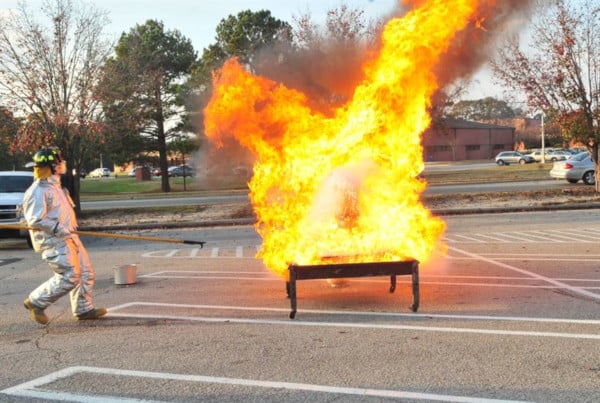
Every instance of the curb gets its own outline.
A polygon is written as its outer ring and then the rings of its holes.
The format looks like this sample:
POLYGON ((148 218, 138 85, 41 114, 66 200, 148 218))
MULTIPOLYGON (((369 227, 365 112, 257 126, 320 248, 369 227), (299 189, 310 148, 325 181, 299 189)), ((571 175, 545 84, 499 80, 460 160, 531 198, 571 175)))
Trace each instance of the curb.
POLYGON ((562 205, 554 204, 534 206, 522 206, 520 207, 516 206, 492 208, 468 208, 432 210, 432 214, 443 216, 461 215, 484 214, 514 213, 523 212, 540 212, 555 211, 578 210, 600 209, 600 203, 583 203, 579 204, 570 204, 562 205))

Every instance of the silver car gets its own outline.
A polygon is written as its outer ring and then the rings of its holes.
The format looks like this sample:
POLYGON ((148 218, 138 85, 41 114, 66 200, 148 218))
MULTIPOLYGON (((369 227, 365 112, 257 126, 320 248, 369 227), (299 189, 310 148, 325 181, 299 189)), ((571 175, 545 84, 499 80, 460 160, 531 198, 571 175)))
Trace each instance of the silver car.
POLYGON ((517 163, 521 164, 530 163, 534 162, 534 158, 529 155, 525 155, 515 151, 505 151, 499 153, 495 158, 496 163, 501 166, 504 165, 508 165, 512 163, 517 163))
POLYGON ((553 167, 550 172, 550 176, 553 178, 564 179, 571 183, 576 183, 581 180, 588 185, 595 185, 595 169, 594 164, 588 152, 583 152, 573 156, 569 159, 565 161, 560 161, 554 162, 553 167))

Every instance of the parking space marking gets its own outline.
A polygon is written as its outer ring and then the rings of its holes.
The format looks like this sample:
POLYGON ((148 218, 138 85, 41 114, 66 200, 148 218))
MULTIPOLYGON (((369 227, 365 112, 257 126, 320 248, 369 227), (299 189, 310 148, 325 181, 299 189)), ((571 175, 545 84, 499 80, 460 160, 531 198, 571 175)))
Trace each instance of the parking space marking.
POLYGON ((466 256, 474 258, 484 262, 520 273, 532 278, 537 279, 557 287, 568 290, 574 293, 598 300, 600 300, 600 295, 582 288, 572 286, 560 281, 523 269, 500 262, 496 260, 453 247, 448 247, 448 249, 466 256))
MULTIPOLYGON (((576 236, 579 243, 595 243, 600 232, 592 229, 583 229, 579 230, 549 230, 545 231, 537 230, 512 232, 492 233, 450 233, 445 235, 443 241, 449 244, 467 244, 472 243, 479 244, 498 243, 505 244, 516 243, 523 244, 550 243, 554 244, 559 243, 569 243, 573 241, 573 237, 576 236)), ((247 245, 249 246, 214 247, 203 250, 199 248, 183 249, 167 249, 150 251, 142 254, 142 257, 153 258, 255 258, 256 254, 260 249, 260 245, 247 245)))
MULTIPOLYGON (((489 276, 432 275, 420 275, 420 284, 422 285, 487 287, 510 288, 553 289, 561 289, 565 287, 558 285, 549 285, 542 279, 531 277, 489 276), (460 282, 452 281, 434 281, 431 279, 460 279, 479 280, 478 282, 472 281, 464 281, 460 282), (489 280, 502 281, 514 281, 511 283, 493 283, 489 280), (543 284, 523 284, 523 282, 537 282, 543 282, 543 284)), ((163 270, 160 271, 138 275, 138 278, 189 279, 204 280, 240 280, 269 281, 284 282, 281 278, 266 272, 234 271, 215 271, 201 270, 197 271, 181 270, 163 270)), ((580 288, 589 290, 596 289, 600 289, 600 280, 589 279, 563 278, 553 280, 559 281, 585 283, 593 283, 580 288)), ((389 280, 363 278, 359 279, 352 279, 351 282, 376 283, 387 283, 389 280)), ((399 278, 396 284, 412 284, 412 280, 409 279, 399 278)), ((477 258, 472 257, 468 257, 463 259, 477 260, 477 258)))
MULTIPOLYGON (((573 255, 565 254, 521 254, 507 253, 503 254, 485 253, 481 253, 478 255, 493 258, 505 261, 511 261, 515 260, 522 261, 558 261, 581 262, 600 262, 600 255, 585 254, 587 257, 573 257, 573 255)), ((445 258, 452 260, 479 260, 479 258, 464 256, 451 256, 449 255, 445 258)))
MULTIPOLYGON (((472 243, 479 244, 497 243, 506 244, 514 243, 523 244, 549 243, 556 244, 569 243, 573 242, 573 237, 577 237, 577 243, 596 243, 600 231, 585 228, 574 230, 545 230, 515 231, 492 233, 447 233, 442 240, 449 244, 468 244, 472 243)), ((157 250, 144 253, 142 257, 153 258, 253 258, 260 249, 260 245, 248 245, 249 246, 213 247, 204 251, 198 248, 157 250)))
POLYGON ((574 229, 572 230, 549 230, 548 232, 554 233, 557 232, 569 234, 573 237, 577 237, 578 239, 587 238, 585 239, 590 239, 591 242, 597 241, 598 234, 594 234, 590 235, 588 230, 580 230, 574 229))
MULTIPOLYGON (((477 277, 463 277, 467 279, 509 281, 514 281, 513 283, 503 284, 485 282, 463 281, 437 281, 429 280, 435 278, 442 279, 459 278, 456 276, 436 276, 420 275, 419 285, 436 285, 441 286, 474 287, 508 288, 555 289, 562 289, 563 287, 557 285, 539 284, 522 284, 523 282, 542 281, 534 278, 514 277, 483 276, 477 277)), ((282 278, 264 276, 259 273, 246 273, 249 274, 256 274, 260 277, 251 277, 238 272, 237 273, 227 272, 187 272, 163 271, 161 272, 151 273, 138 276, 138 278, 171 278, 205 280, 240 280, 271 281, 282 282, 282 278)), ((352 279, 352 282, 363 283, 377 283, 388 284, 389 280, 365 279, 352 279)), ((590 282, 600 282, 600 280, 578 279, 556 279, 562 281, 567 281, 583 283, 590 282)), ((590 285, 586 285, 581 289, 592 290, 600 290, 600 284, 595 284, 590 285)), ((397 279, 395 284, 401 284, 408 285, 412 284, 412 280, 397 279)))
MULTIPOLYGON (((430 278, 448 278, 471 279, 476 279, 489 281, 490 280, 502 280, 535 281, 540 281, 537 279, 524 277, 510 276, 489 276, 461 275, 426 275, 423 277, 430 278)), ((600 279, 582 278, 555 278, 555 280, 562 281, 577 282, 581 282, 600 283, 600 279)), ((472 257, 467 259, 473 259, 472 257)))
POLYGON ((216 247, 208 248, 204 251, 199 248, 193 248, 189 249, 185 248, 179 249, 167 249, 155 250, 143 253, 141 257, 150 258, 230 258, 234 258, 238 259, 243 258, 255 258, 256 254, 260 247, 261 246, 238 246, 234 247, 216 247))
MULTIPOLYGON (((593 325, 600 325, 600 320, 589 319, 520 317, 508 316, 471 315, 448 314, 387 312, 332 310, 302 309, 302 312, 307 313, 334 315, 359 316, 399 318, 440 319, 454 319, 474 321, 501 321, 531 323, 553 323, 570 324, 593 325)), ((216 305, 198 304, 182 304, 150 302, 134 301, 115 306, 109 309, 111 314, 117 311, 137 306, 154 307, 179 308, 185 308, 211 310, 246 311, 259 312, 277 312, 288 313, 290 309, 282 308, 216 305)))
MULTIPOLYGON (((453 236, 467 240, 468 242, 477 243, 485 243, 485 241, 464 235, 458 234, 454 234, 453 236)), ((446 237, 444 240, 447 242, 449 242, 456 243, 456 242, 460 243, 460 239, 459 241, 453 240, 450 238, 446 237)))
POLYGON ((297 391, 343 395, 403 399, 449 401, 470 403, 483 402, 519 402, 511 400, 501 400, 476 397, 434 394, 396 390, 337 386, 290 382, 235 378, 143 371, 99 367, 79 366, 66 368, 22 384, 0 391, 2 394, 21 397, 31 397, 41 399, 61 401, 100 402, 140 402, 141 400, 108 395, 98 396, 92 396, 84 394, 75 394, 41 389, 43 386, 61 379, 84 373, 99 374, 122 377, 132 377, 191 382, 273 389, 283 389, 297 391))
POLYGON ((551 229, 544 231, 539 230, 523 231, 512 231, 497 233, 484 233, 454 234, 450 233, 445 236, 444 240, 448 243, 487 243, 491 242, 506 243, 569 243, 573 241, 573 237, 576 236, 579 243, 593 243, 597 242, 597 237, 600 233, 592 229, 562 230, 551 229))
MULTIPOLYGON (((362 323, 352 322, 331 322, 298 320, 258 319, 231 317, 175 315, 131 313, 120 313, 115 311, 133 307, 137 303, 130 303, 109 308, 107 317, 131 318, 161 320, 175 320, 213 323, 269 325, 316 327, 348 328, 376 330, 404 330, 426 332, 461 333, 470 334, 482 334, 496 336, 509 336, 532 337, 600 340, 600 334, 530 331, 457 327, 426 326, 391 324, 362 323)), ((193 305, 150 303, 140 303, 140 306, 173 307, 192 309, 198 307, 193 305)), ((351 315, 352 311, 339 313, 345 315, 351 315)))
POLYGON ((149 273, 138 276, 140 278, 168 278, 191 279, 209 279, 246 280, 269 281, 284 281, 280 278, 267 272, 250 272, 246 271, 242 272, 222 271, 201 271, 171 270, 165 270, 156 272, 149 273))

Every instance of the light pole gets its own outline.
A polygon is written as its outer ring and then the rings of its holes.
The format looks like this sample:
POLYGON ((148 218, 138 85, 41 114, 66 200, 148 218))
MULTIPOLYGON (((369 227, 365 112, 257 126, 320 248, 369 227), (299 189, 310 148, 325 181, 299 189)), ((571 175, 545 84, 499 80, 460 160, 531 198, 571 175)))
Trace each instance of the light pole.
POLYGON ((542 110, 541 115, 541 156, 541 160, 542 164, 545 164, 546 160, 545 159, 545 140, 544 121, 544 113, 542 110))

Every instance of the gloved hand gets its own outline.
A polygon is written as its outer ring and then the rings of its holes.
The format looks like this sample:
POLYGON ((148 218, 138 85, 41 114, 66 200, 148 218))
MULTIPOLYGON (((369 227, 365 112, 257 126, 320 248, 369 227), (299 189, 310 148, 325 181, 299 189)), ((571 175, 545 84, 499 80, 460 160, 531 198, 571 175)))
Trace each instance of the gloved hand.
POLYGON ((54 235, 60 238, 66 238, 69 234, 70 236, 70 231, 65 227, 59 224, 58 223, 54 231, 54 235))

